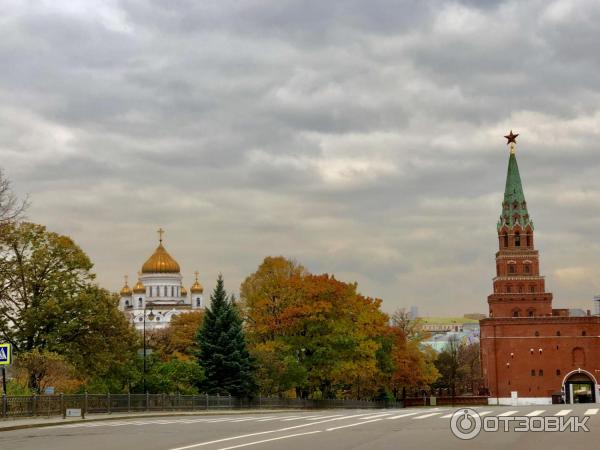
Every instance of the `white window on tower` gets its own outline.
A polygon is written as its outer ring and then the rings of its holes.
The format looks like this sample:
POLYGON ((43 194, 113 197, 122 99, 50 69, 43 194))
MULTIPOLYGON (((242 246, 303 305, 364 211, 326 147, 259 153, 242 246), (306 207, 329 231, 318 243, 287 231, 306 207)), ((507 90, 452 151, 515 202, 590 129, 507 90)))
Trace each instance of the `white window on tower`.
POLYGON ((198 296, 198 298, 196 298, 196 306, 199 307, 201 306, 201 300, 198 296))
POLYGON ((174 297, 175 295, 175 290, 174 286, 171 286, 171 297, 174 297))

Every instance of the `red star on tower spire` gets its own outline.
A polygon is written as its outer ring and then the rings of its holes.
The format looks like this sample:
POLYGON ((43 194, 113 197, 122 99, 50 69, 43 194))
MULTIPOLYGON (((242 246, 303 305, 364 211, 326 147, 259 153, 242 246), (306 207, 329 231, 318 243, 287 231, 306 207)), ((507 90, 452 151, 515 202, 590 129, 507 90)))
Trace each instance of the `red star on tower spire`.
POLYGON ((504 136, 507 140, 507 145, 512 144, 510 143, 516 144, 516 138, 520 135, 518 134, 513 134, 512 129, 509 134, 504 136))

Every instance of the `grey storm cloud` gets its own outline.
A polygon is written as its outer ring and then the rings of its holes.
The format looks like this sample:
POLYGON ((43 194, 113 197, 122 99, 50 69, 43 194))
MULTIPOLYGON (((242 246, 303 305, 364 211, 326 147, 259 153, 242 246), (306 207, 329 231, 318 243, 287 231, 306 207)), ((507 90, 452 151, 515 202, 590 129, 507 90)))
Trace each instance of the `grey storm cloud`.
POLYGON ((589 308, 593 294, 600 293, 600 246, 596 235, 600 221, 600 160, 597 147, 600 135, 600 28, 600 5, 596 0, 514 1, 284 1, 100 0, 24 2, 5 0, 0 28, 0 164, 20 193, 32 195, 28 218, 74 238, 93 258, 101 285, 118 290, 123 274, 134 275, 156 244, 156 228, 166 228, 166 247, 180 263, 187 284, 196 268, 208 287, 221 271, 233 292, 268 254, 294 258, 312 271, 334 273, 338 279, 357 281, 363 294, 383 298, 385 311, 417 304, 426 315, 484 312, 494 270, 495 230, 505 180, 507 153, 502 136, 511 128, 520 133, 518 157, 548 285, 560 305, 589 308))

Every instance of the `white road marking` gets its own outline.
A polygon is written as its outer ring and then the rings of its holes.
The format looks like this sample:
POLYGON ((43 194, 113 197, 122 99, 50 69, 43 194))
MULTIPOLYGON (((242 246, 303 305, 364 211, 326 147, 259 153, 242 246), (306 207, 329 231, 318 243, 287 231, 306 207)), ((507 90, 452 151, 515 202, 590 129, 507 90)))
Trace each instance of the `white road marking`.
POLYGON ((325 431, 332 431, 345 428, 357 426, 362 425, 369 423, 380 421, 383 420, 380 418, 378 419, 374 419, 346 425, 330 428, 329 428, 325 431))
POLYGON ((121 421, 117 422, 111 422, 106 424, 106 426, 124 426, 129 425, 136 422, 128 422, 121 421))
POLYGON ((584 415, 596 415, 598 413, 599 409, 597 408, 591 408, 586 411, 584 415))
POLYGON ((528 417, 532 417, 539 416, 541 414, 545 412, 545 410, 536 410, 531 412, 525 415, 528 417))
POLYGON ((419 412, 415 412, 407 413, 390 417, 388 417, 385 419, 391 420, 411 416, 422 413, 421 412, 420 410, 419 412))
POLYGON ((215 419, 207 419, 206 422, 209 423, 227 422, 229 422, 235 420, 235 418, 219 418, 215 419))
POLYGON ((567 410, 562 410, 555 414, 555 416, 564 416, 568 414, 573 411, 570 409, 565 409, 567 410))
MULTIPOLYGON (((339 414, 335 415, 323 416, 315 418, 310 418, 306 420, 310 420, 308 421, 316 420, 325 419, 329 418, 340 417, 341 415, 342 414, 339 414)), ((361 414, 361 416, 368 415, 366 414, 361 414)))
POLYGON ((316 419, 320 417, 321 416, 299 416, 295 417, 292 417, 281 420, 284 421, 288 421, 299 420, 306 419, 304 420, 312 419, 316 419))
POLYGON ((367 420, 382 417, 388 416, 391 414, 389 413, 383 413, 385 414, 370 415, 372 416, 363 417, 360 419, 358 420, 367 420))
POLYGON ((413 416, 413 420, 417 420, 424 419, 435 416, 441 414, 441 412, 435 412, 433 413, 432 413, 420 416, 414 417, 413 416))
MULTIPOLYGON (((484 416, 489 414, 493 412, 494 411, 481 411, 483 412, 478 412, 476 413, 480 416, 484 416)), ((456 412, 455 410, 455 412, 439 417, 443 419, 451 418, 456 412)))
MULTIPOLYGON (((329 422, 347 419, 356 418, 368 415, 369 414, 356 414, 356 415, 337 417, 324 420, 318 421, 282 428, 252 433, 224 438, 212 441, 201 442, 180 447, 172 448, 169 450, 184 450, 228 441, 238 439, 249 437, 286 431, 299 428, 316 425, 329 422)), ((379 418, 374 420, 380 420, 379 418)))
POLYGON ((307 415, 306 418, 309 419, 317 419, 325 417, 330 417, 328 416, 324 416, 321 414, 319 415, 307 415))
POLYGON ((314 431, 289 435, 268 439, 246 443, 219 449, 220 450, 230 450, 243 447, 274 441, 301 436, 314 434, 322 432, 318 430, 314 431))
POLYGON ((232 420, 231 422, 236 422, 234 423, 248 421, 252 420, 255 420, 259 417, 243 417, 245 418, 240 418, 232 420))
POLYGON ((517 413, 519 411, 506 411, 506 412, 499 414, 498 417, 505 417, 513 415, 517 413))

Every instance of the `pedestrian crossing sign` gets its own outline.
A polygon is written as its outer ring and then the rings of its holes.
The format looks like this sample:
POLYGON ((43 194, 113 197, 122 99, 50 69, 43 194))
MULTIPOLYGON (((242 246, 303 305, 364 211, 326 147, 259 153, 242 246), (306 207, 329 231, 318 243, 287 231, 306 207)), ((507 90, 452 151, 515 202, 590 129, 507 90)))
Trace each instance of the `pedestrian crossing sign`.
POLYGON ((0 366, 6 365, 10 365, 11 363, 11 344, 0 344, 0 366))

